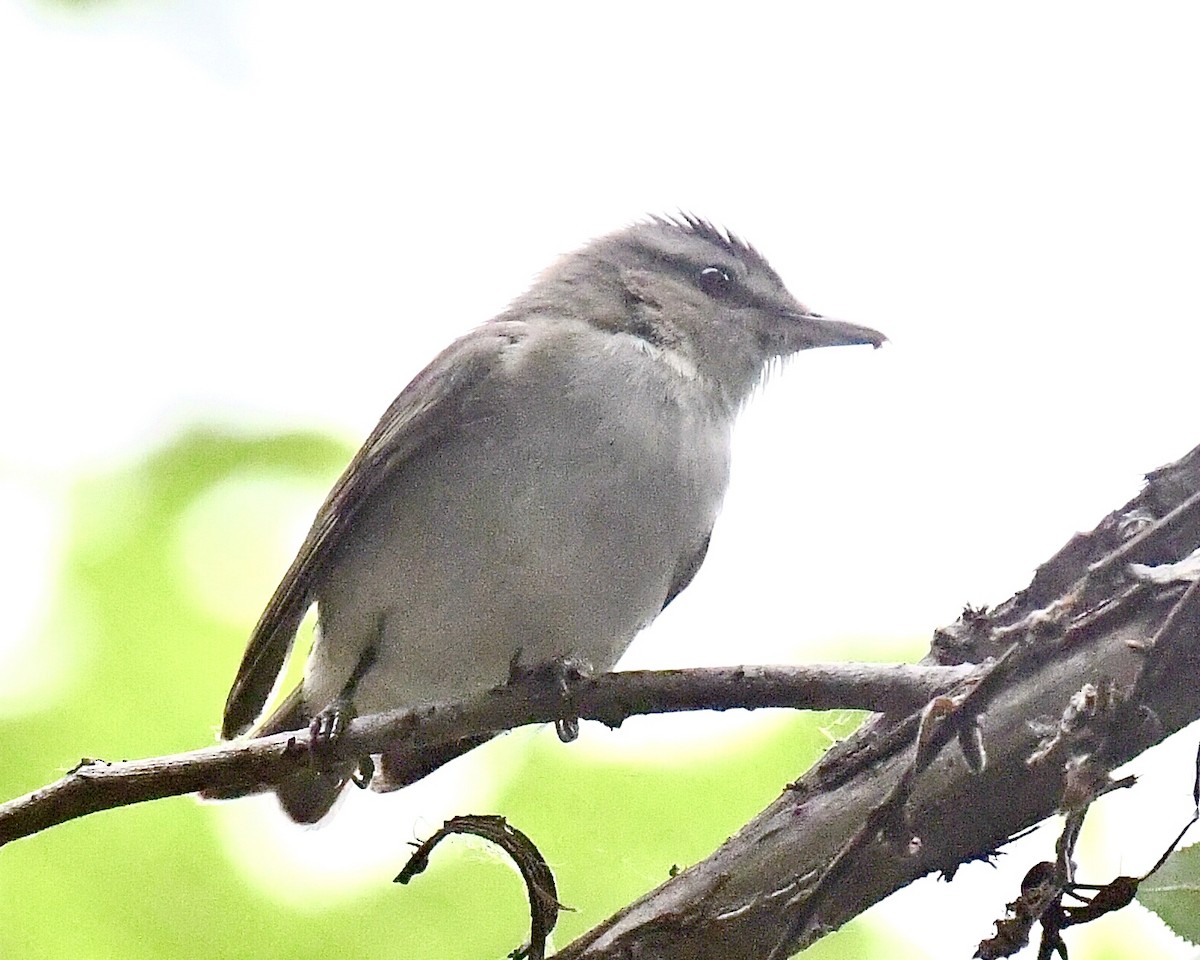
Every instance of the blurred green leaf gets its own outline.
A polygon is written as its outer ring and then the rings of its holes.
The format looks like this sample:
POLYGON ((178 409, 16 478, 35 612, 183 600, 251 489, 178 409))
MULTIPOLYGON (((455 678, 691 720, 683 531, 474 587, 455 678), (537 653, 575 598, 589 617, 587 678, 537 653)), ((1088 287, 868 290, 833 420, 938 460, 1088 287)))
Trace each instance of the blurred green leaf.
MULTIPOLYGON (((75 654, 61 697, 1 724, 0 796, 8 800, 54 779, 84 756, 117 759, 177 752, 209 744, 256 609, 237 622, 245 603, 264 602, 296 544, 270 524, 296 523, 271 511, 309 517, 351 452, 343 445, 310 433, 256 439, 198 429, 118 473, 80 481, 72 498, 69 537, 50 630, 69 634, 75 654)), ((448 850, 408 889, 381 882, 379 889, 349 900, 317 896, 291 905, 265 895, 228 859, 214 825, 214 808, 179 798, 120 809, 72 822, 0 849, 0 958, 42 958, 279 957, 322 960, 335 952, 374 956, 460 958, 500 957, 522 941, 528 926, 522 884, 505 865, 448 850)), ((493 810, 530 835, 556 870, 561 898, 578 912, 564 915, 556 939, 561 944, 709 852, 770 800, 826 747, 825 718, 799 716, 717 758, 642 765, 597 761, 545 737, 534 737, 517 778, 493 810)), ((853 924, 806 955, 818 957, 865 956, 873 952, 867 925, 853 924)))

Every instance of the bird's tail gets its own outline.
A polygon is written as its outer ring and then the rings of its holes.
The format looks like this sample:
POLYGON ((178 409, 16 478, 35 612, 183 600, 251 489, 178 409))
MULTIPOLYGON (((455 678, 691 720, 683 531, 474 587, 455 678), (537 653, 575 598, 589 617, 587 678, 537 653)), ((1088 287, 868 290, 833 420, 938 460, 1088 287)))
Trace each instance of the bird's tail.
MULTIPOLYGON (((354 775, 358 764, 349 762, 327 770, 302 769, 276 784, 256 784, 205 789, 200 795, 205 800, 225 800, 265 792, 274 792, 287 816, 297 823, 310 824, 321 820, 332 808, 343 789, 354 775)), ((422 750, 385 752, 371 786, 376 792, 389 792, 403 788, 427 776, 448 762, 493 738, 494 734, 482 734, 422 750)), ((298 686, 275 711, 248 732, 249 737, 267 736, 287 731, 305 729, 310 719, 298 686)))
POLYGON ((406 751, 389 751, 382 754, 379 768, 372 780, 371 787, 375 792, 391 792, 410 785, 422 779, 452 760, 492 739, 496 734, 480 734, 414 752, 410 749, 406 751))
MULTIPOLYGON (((354 772, 356 764, 347 762, 331 770, 301 769, 278 784, 256 784, 211 788, 201 791, 200 798, 208 800, 226 800, 269 791, 275 793, 284 811, 295 823, 314 824, 328 813, 354 772)), ((300 687, 296 687, 276 710, 249 731, 247 737, 261 737, 292 730, 305 730, 310 719, 305 708, 300 687)))

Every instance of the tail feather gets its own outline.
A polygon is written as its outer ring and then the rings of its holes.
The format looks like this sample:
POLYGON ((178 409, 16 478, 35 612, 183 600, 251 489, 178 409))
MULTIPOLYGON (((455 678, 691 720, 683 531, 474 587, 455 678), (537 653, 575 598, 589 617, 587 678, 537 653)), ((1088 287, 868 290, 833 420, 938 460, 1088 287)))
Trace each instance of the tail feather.
POLYGON ((304 770, 292 775, 274 787, 274 791, 281 806, 288 817, 296 823, 311 824, 320 820, 331 810, 356 768, 356 764, 341 765, 330 771, 304 770))
MULTIPOLYGON (((350 761, 328 770, 301 769, 281 782, 272 784, 256 784, 205 789, 200 795, 206 800, 224 800, 265 792, 274 792, 287 816, 296 823, 309 824, 319 821, 330 811, 358 766, 350 761)), ((391 751, 383 754, 371 787, 378 792, 389 792, 403 788, 427 776, 448 762, 492 739, 495 734, 482 734, 417 752, 391 751)), ((276 710, 252 729, 248 736, 267 736, 287 731, 305 729, 310 719, 298 686, 276 710)))
POLYGON ((384 752, 378 771, 371 784, 375 792, 390 792, 408 786, 425 777, 452 760, 492 739, 496 734, 481 734, 422 750, 414 754, 411 749, 407 752, 395 751, 384 752))
POLYGON ((256 737, 269 736, 281 732, 305 729, 310 719, 306 710, 301 686, 297 686, 272 713, 260 721, 247 733, 247 737, 256 737))

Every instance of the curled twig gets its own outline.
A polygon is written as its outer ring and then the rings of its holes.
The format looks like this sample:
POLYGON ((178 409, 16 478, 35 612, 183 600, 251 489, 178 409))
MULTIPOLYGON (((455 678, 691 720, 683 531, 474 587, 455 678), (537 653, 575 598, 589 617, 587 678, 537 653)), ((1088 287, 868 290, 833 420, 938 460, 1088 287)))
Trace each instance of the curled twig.
POLYGON ((430 837, 419 845, 394 882, 405 884, 427 867, 430 853, 443 839, 453 834, 465 834, 479 837, 497 845, 514 861, 526 885, 530 907, 531 925, 529 943, 508 955, 514 960, 544 960, 547 940, 556 923, 560 910, 567 909, 558 901, 556 885, 552 871, 536 846, 524 833, 509 824, 504 817, 495 815, 467 815, 452 818, 430 837))

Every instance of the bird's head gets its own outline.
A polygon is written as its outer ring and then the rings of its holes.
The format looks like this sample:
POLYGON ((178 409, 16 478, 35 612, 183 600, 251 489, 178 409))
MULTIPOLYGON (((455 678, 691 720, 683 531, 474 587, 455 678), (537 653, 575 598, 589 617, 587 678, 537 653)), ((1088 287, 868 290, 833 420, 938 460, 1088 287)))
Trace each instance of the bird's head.
POLYGON ((772 362, 809 348, 858 344, 881 345, 886 338, 873 329, 823 317, 798 303, 762 255, 740 238, 691 215, 670 218, 653 218, 596 240, 554 265, 522 301, 525 308, 561 310, 566 302, 574 314, 612 332, 641 338, 686 374, 690 370, 717 389, 723 402, 733 409, 743 404, 772 362))

